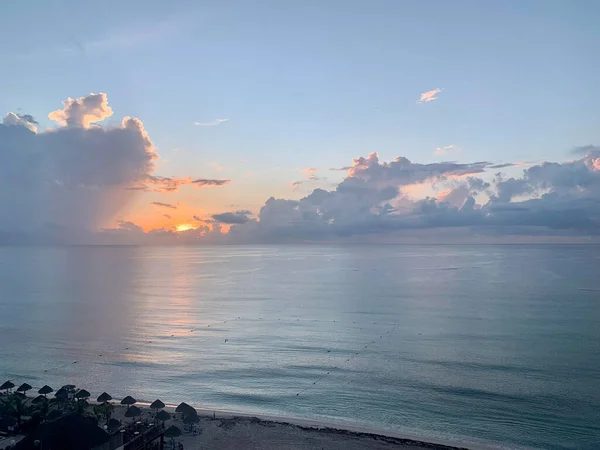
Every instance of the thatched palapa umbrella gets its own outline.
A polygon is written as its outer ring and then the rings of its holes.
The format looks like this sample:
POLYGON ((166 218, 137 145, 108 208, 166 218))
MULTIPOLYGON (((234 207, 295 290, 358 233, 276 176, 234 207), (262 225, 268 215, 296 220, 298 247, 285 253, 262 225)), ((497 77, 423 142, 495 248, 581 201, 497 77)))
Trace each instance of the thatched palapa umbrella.
POLYGON ((131 396, 127 396, 121 400, 120 404, 125 405, 127 405, 127 409, 129 409, 131 405, 133 405, 138 402, 131 396))
POLYGON ((140 416, 142 412, 141 409, 136 406, 132 406, 126 411, 125 416, 125 417, 129 417, 128 418, 140 416))
POLYGON ((75 399, 76 398, 79 400, 86 399, 90 397, 91 395, 88 391, 84 389, 80 389, 75 395, 75 399))
POLYGON ((105 392, 103 392, 99 397, 98 395, 97 401, 100 403, 104 403, 109 401, 112 400, 112 396, 109 394, 105 392))
POLYGON ((191 406, 184 402, 181 403, 181 404, 177 406, 175 412, 180 413, 181 413, 184 418, 191 415, 193 416, 197 416, 197 411, 191 406))
POLYGON ((164 422, 163 423, 171 418, 171 413, 170 415, 167 411, 161 410, 163 411, 158 412, 155 417, 155 420, 160 421, 164 422))
POLYGON ((24 393, 32 389, 32 386, 26 383, 23 383, 22 385, 17 388, 17 392, 21 392, 24 393))
POLYGON ((162 409, 166 406, 165 405, 160 399, 156 399, 150 406, 150 408, 156 410, 158 413, 158 410, 162 409))
POLYGON ((199 423, 200 419, 198 415, 194 413, 195 414, 190 414, 186 415, 183 421, 186 425, 191 425, 199 423))
POLYGON ((6 392, 6 393, 16 385, 9 380, 8 380, 0 386, 0 390, 5 390, 6 392))
POLYGON ((58 399, 68 399, 68 396, 69 392, 63 387, 56 391, 55 396, 58 399))
POLYGON ((113 431, 117 429, 121 426, 121 422, 118 420, 114 418, 112 418, 107 422, 107 426, 108 430, 113 431))
POLYGON ((177 426, 172 425, 166 430, 164 435, 167 437, 172 438, 178 437, 181 436, 182 432, 177 426))
POLYGON ((50 386, 46 385, 44 386, 38 390, 38 393, 44 395, 46 398, 47 394, 48 394, 54 391, 50 386))

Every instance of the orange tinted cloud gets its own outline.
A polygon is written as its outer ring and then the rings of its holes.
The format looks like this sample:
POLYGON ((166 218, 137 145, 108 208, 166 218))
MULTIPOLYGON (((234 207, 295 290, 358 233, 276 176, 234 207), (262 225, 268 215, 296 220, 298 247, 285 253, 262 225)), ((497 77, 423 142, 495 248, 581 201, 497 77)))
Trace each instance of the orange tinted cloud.
POLYGON ((442 90, 441 88, 437 88, 432 90, 425 92, 421 94, 418 103, 424 103, 433 101, 438 99, 437 94, 439 94, 442 90))

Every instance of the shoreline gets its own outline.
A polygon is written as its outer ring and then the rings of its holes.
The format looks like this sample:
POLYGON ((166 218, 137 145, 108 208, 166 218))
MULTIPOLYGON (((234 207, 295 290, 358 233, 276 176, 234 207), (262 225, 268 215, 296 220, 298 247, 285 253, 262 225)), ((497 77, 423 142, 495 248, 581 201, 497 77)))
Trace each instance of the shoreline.
MULTIPOLYGON (((254 448, 252 444, 272 442, 282 449, 329 448, 338 448, 342 450, 398 448, 409 450, 429 449, 434 450, 501 450, 509 447, 487 443, 444 440, 383 428, 341 421, 280 415, 273 415, 232 410, 202 407, 195 408, 200 419, 200 426, 205 432, 202 437, 185 435, 180 438, 187 448, 197 448, 196 445, 215 449, 254 448)), ((129 421, 124 416, 127 407, 120 404, 120 399, 113 399, 109 402, 115 407, 113 416, 124 422, 129 421)), ((139 401, 134 404, 142 410, 142 417, 152 421, 154 412, 150 409, 151 402, 139 401)), ((185 428, 180 418, 175 416, 176 405, 166 404, 163 409, 172 414, 173 418, 167 421, 167 425, 172 424, 185 428)), ((92 406, 100 403, 90 398, 87 403, 92 406)))
MULTIPOLYGON (((330 434, 345 435, 361 438, 383 441, 400 446, 438 450, 499 450, 506 449, 506 447, 497 446, 471 442, 460 442, 437 439, 415 434, 395 431, 391 429, 366 426, 354 423, 323 419, 312 419, 293 416, 254 413, 236 410, 200 408, 195 408, 199 417, 205 420, 244 420, 256 424, 275 425, 295 427, 308 432, 322 432, 330 434)), ((149 411, 150 402, 139 401, 135 404, 145 411, 149 411)), ((177 405, 166 404, 164 410, 174 414, 177 405)), ((115 408, 126 408, 119 404, 117 400, 113 400, 115 408)))

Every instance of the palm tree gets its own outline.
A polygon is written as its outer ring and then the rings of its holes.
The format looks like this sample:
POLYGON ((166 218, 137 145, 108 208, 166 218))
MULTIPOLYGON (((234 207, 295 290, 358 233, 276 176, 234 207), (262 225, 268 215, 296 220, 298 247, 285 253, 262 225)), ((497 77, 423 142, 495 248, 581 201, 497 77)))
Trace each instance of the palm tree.
POLYGON ((107 421, 107 425, 111 417, 114 409, 113 405, 107 402, 105 402, 100 405, 96 405, 93 407, 93 411, 95 415, 99 418, 103 418, 107 421))
POLYGON ((69 402, 69 393, 65 388, 61 388, 55 393, 55 397, 51 402, 57 404, 59 409, 65 409, 67 405, 69 402))
POLYGON ((50 408, 50 401, 45 397, 41 395, 35 399, 31 402, 36 405, 37 412, 38 410, 41 415, 44 422, 45 420, 46 422, 50 408))
POLYGON ((9 414, 13 416, 16 419, 18 427, 20 428, 22 419, 22 416, 28 412, 28 408, 26 406, 25 401, 21 395, 12 395, 8 400, 8 408, 9 414))

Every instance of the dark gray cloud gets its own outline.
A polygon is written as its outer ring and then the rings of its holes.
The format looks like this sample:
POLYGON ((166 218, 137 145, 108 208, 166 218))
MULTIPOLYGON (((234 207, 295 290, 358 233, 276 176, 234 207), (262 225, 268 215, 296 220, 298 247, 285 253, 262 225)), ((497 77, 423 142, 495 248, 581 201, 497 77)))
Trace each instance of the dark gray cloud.
POLYGON ((500 163, 502 164, 497 164, 488 166, 488 168, 493 169, 499 169, 508 167, 512 167, 516 165, 515 163, 500 163))
POLYGON ((151 202, 152 205, 168 208, 173 209, 177 209, 177 207, 178 206, 167 203, 161 202, 151 202))
POLYGON ((212 218, 218 222, 226 224, 244 224, 249 221, 248 215, 252 214, 250 211, 244 210, 233 212, 228 212, 217 214, 212 215, 212 218))
POLYGON ((196 179, 192 181, 192 183, 199 187, 212 186, 222 186, 230 183, 231 181, 232 180, 222 179, 196 179))
POLYGON ((31 124, 35 125, 39 125, 39 122, 35 120, 33 116, 28 114, 17 114, 19 118, 31 124))

